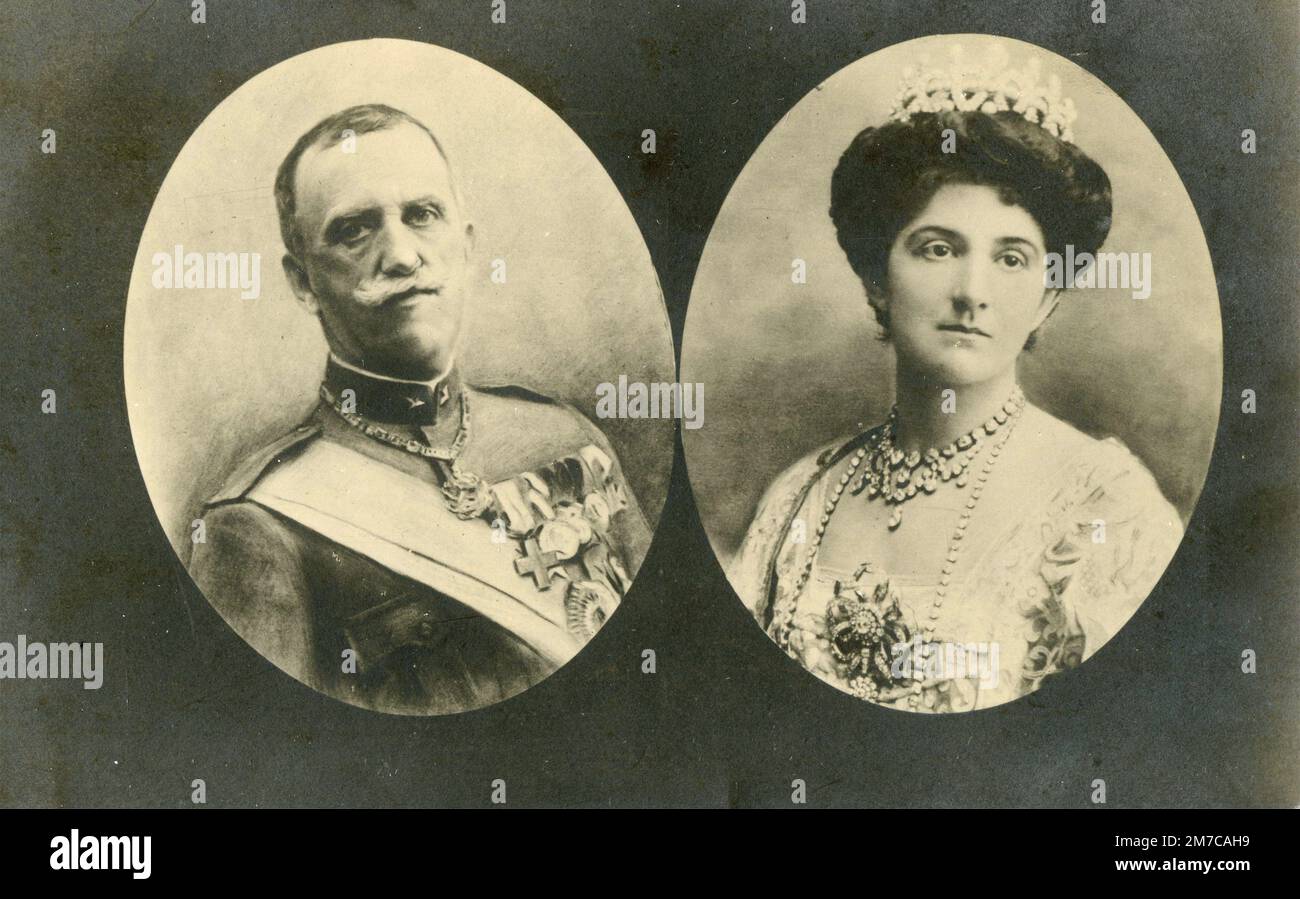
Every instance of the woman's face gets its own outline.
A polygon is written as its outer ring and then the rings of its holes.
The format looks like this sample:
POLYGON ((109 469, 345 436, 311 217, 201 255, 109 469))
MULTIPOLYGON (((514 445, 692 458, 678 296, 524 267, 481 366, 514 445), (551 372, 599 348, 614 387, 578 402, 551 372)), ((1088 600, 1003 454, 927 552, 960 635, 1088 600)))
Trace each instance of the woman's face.
POLYGON ((919 215, 901 230, 890 249, 886 288, 880 300, 886 306, 892 338, 902 366, 926 373, 951 386, 975 384, 1003 375, 1013 366, 1030 333, 1048 316, 1057 299, 1057 291, 1044 289, 1045 242, 1041 230, 1031 215, 1021 207, 1005 204, 994 187, 953 183, 940 188, 919 215))

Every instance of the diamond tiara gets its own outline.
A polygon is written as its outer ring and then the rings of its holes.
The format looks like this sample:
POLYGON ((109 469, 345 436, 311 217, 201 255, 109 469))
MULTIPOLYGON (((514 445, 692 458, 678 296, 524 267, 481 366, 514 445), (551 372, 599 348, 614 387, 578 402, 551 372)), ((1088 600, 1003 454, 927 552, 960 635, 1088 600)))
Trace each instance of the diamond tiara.
POLYGON ((1040 81, 1040 61, 1032 58, 1022 69, 1009 68, 1006 49, 995 47, 982 64, 965 61, 962 46, 951 47, 952 64, 945 68, 928 66, 928 57, 922 56, 922 64, 905 69, 890 116, 892 120, 905 122, 914 114, 947 111, 1014 112, 1066 142, 1073 143, 1072 125, 1078 116, 1072 99, 1062 97, 1059 77, 1053 74, 1044 85, 1040 81))

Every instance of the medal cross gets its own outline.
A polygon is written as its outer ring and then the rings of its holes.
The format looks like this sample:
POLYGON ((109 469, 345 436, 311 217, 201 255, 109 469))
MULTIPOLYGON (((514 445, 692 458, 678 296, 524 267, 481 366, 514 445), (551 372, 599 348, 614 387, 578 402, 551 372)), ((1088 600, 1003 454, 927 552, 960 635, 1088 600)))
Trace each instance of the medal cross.
POLYGON ((542 552, 536 538, 529 537, 524 544, 524 557, 516 559, 514 563, 518 574, 532 577, 538 590, 546 590, 550 588, 550 568, 556 565, 559 561, 559 553, 552 551, 542 552))

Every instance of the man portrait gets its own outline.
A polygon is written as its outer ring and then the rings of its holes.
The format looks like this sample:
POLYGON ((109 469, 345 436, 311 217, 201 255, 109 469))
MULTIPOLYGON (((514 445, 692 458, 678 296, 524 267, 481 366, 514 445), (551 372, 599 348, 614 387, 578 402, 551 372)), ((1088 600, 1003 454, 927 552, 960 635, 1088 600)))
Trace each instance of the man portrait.
POLYGON ((424 121, 396 105, 366 101, 330 112, 295 138, 275 170, 273 193, 285 283, 300 316, 314 321, 324 342, 313 405, 291 425, 232 454, 217 488, 199 497, 190 530, 189 574, 226 627, 289 675, 328 695, 369 709, 408 714, 447 714, 486 706, 518 694, 568 662, 620 605, 649 545, 651 528, 615 449, 603 431, 573 405, 533 388, 527 378, 474 377, 475 348, 465 337, 467 314, 477 312, 492 325, 492 267, 482 265, 473 213, 442 140, 424 121))

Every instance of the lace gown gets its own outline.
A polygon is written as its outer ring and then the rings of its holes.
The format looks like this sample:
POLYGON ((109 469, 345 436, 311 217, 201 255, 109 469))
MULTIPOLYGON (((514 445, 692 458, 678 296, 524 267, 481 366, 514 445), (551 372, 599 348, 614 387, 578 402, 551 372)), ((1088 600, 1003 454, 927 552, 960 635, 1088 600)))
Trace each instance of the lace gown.
MULTIPOLYGON (((1030 405, 1013 440, 1038 444, 1020 449, 1045 462, 1024 476, 1013 466, 994 473, 981 500, 1016 512, 972 521, 983 528, 954 572, 931 640, 920 638, 934 603, 939 572, 934 577, 891 575, 877 560, 863 559, 856 565, 835 569, 813 551, 813 529, 855 451, 873 432, 821 448, 787 469, 768 490, 728 574, 741 597, 772 639, 813 674, 847 692, 898 709, 937 712, 963 711, 997 705, 1034 691, 1050 673, 1076 666, 1114 636, 1154 587, 1182 539, 1182 522, 1142 463, 1118 439, 1095 440, 1030 405), (802 588, 798 587, 811 553, 814 561, 802 588)), ((865 502, 865 497, 844 491, 840 503, 865 502)))

